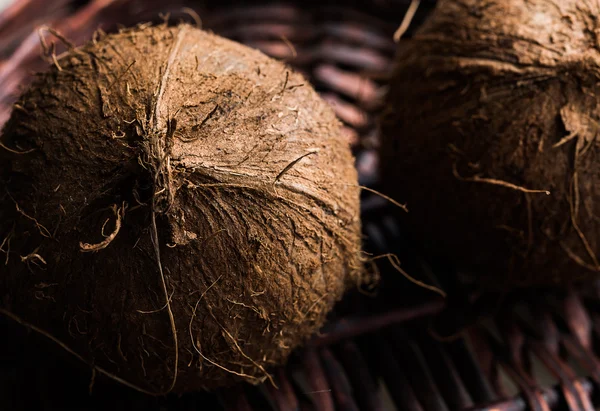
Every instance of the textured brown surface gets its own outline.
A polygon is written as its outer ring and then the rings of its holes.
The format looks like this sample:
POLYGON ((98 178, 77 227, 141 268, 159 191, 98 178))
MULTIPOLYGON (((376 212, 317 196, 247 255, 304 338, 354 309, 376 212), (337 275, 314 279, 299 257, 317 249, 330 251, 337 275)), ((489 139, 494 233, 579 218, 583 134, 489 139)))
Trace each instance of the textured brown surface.
MULTIPOLYGON (((51 350, 44 339, 0 315, 0 403, 5 410, 188 410, 323 410, 318 405, 332 404, 321 397, 330 397, 337 409, 388 410, 576 410, 591 409, 590 400, 598 405, 598 348, 594 342, 599 330, 597 295, 589 285, 585 285, 586 299, 580 291, 565 300, 561 290, 532 290, 517 296, 517 301, 527 301, 528 316, 512 301, 496 309, 495 321, 476 327, 479 331, 451 343, 432 340, 428 330, 434 313, 444 310, 436 325, 465 321, 441 300, 431 301, 432 294, 411 284, 383 259, 377 261, 383 278, 377 297, 349 294, 312 343, 291 358, 287 365, 274 371, 278 391, 269 382, 256 386, 242 385, 212 393, 192 393, 151 398, 97 376, 90 395, 90 368, 51 350), (313 353, 302 355, 305 350, 317 350, 316 362, 313 353), (498 331, 488 332, 490 326, 498 331)), ((373 173, 377 157, 373 151, 378 139, 373 127, 379 105, 364 97, 363 90, 372 81, 380 96, 395 46, 391 38, 411 0, 376 1, 356 0, 340 3, 334 0, 304 1, 209 2, 213 9, 204 12, 194 0, 184 2, 198 11, 206 28, 256 47, 273 56, 285 55, 290 64, 302 71, 330 101, 346 103, 333 105, 352 139, 362 184, 376 184, 373 173), (296 58, 285 40, 291 41, 297 54, 296 58)), ((377 197, 363 192, 362 214, 365 249, 374 255, 396 252, 406 270, 429 283, 431 272, 439 280, 456 284, 450 266, 421 261, 413 243, 404 241, 405 232, 391 217, 391 211, 377 197)), ((78 12, 69 12, 56 28, 76 44, 91 36, 100 18, 106 31, 115 24, 157 18, 155 9, 165 10, 158 0, 145 0, 140 8, 131 0, 96 1, 71 3, 78 12), (101 3, 110 13, 89 11, 101 3), (73 26, 82 28, 76 33, 62 28, 73 26)), ((18 70, 26 80, 34 66, 30 61, 11 61, 6 71, 18 70)), ((0 112, 11 107, 13 94, 0 96, 0 112)), ((434 1, 422 0, 418 12, 424 14, 434 1)), ((495 306, 494 298, 484 294, 478 299, 495 306)), ((14 89, 0 81, 0 92, 14 89)), ((482 313, 478 302, 469 312, 482 313)), ((466 299, 459 296, 453 303, 464 304, 466 299)), ((44 7, 60 0, 44 0, 44 7)), ((178 21, 181 16, 172 14, 171 21, 178 21)))
POLYGON ((220 386, 241 379, 256 383, 267 378, 263 368, 282 363, 291 350, 322 325, 325 315, 348 286, 360 280, 360 232, 357 182, 351 154, 333 113, 301 76, 257 52, 183 24, 177 27, 141 28, 103 37, 64 56, 22 96, 3 132, 3 171, 1 236, 11 248, 0 282, 1 306, 57 338, 90 362, 152 393, 169 391, 177 361, 176 391, 220 386), (179 348, 177 360, 168 311, 172 309, 179 348), (153 246, 153 213, 156 217, 159 251, 153 246), (83 243, 97 244, 98 251, 85 252, 83 243), (160 266, 167 282, 163 290, 160 266))
POLYGON ((569 282, 596 276, 600 268, 597 255, 600 250, 600 168, 597 163, 600 61, 597 18, 600 8, 599 1, 493 0, 443 0, 414 37, 399 43, 396 67, 388 100, 390 107, 383 119, 384 139, 381 150, 382 174, 388 189, 400 201, 406 201, 410 210, 407 220, 424 243, 471 275, 485 277, 488 285, 498 286, 569 282))

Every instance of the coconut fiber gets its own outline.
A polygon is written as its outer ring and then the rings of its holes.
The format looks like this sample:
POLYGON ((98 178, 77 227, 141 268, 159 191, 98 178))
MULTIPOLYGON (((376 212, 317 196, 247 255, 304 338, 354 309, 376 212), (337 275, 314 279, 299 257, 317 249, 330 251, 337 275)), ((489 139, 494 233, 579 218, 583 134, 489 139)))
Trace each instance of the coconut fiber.
POLYGON ((349 286, 358 282, 361 277, 359 191, 351 153, 332 111, 298 73, 254 50, 186 25, 174 27, 144 25, 112 35, 99 35, 82 48, 74 48, 55 59, 52 69, 40 75, 17 103, 1 137, 0 236, 2 255, 0 282, 1 313, 45 335, 99 372, 150 394, 213 388, 242 380, 257 383, 269 378, 268 369, 284 362, 289 353, 322 325, 328 312, 349 286))
POLYGON ((387 189, 398 201, 407 201, 410 212, 406 219, 416 236, 432 253, 449 260, 475 280, 492 287, 562 283, 597 277, 600 267, 600 201, 599 131, 600 59, 599 24, 600 2, 567 0, 441 0, 427 21, 412 38, 400 42, 394 76, 388 98, 388 109, 383 119, 382 171, 387 189))

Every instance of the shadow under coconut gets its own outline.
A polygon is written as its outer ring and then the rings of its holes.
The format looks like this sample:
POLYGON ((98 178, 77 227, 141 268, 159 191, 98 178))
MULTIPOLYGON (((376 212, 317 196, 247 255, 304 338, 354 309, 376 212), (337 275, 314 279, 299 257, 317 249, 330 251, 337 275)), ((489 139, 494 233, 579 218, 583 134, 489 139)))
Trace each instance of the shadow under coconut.
MULTIPOLYGON (((485 403, 502 409, 555 408, 568 404, 586 404, 586 397, 598 385, 598 378, 583 379, 576 376, 596 374, 600 309, 593 288, 574 296, 563 292, 536 299, 526 293, 504 296, 479 295, 473 288, 458 287, 457 275, 443 262, 431 264, 432 258, 418 258, 421 248, 408 238, 402 238, 392 210, 371 194, 363 194, 363 228, 367 251, 375 255, 398 253, 404 270, 419 280, 446 290, 449 296, 446 301, 406 280, 385 259, 378 262, 382 281, 375 298, 358 293, 349 294, 331 315, 330 322, 308 348, 295 354, 287 366, 273 371, 279 391, 268 385, 257 387, 243 385, 213 394, 202 393, 156 398, 141 395, 96 375, 90 396, 91 370, 58 349, 49 348, 46 340, 4 319, 0 320, 4 338, 0 340, 0 378, 1 405, 7 409, 170 409, 175 410, 210 409, 355 409, 376 410, 391 409, 391 403, 384 403, 384 391, 397 409, 485 409, 485 403), (529 374, 530 356, 544 356, 554 378, 549 383, 559 383, 558 389, 543 389, 538 376, 529 374), (440 344, 431 334, 432 326, 438 337, 452 336, 471 324, 468 336, 440 344), (489 323, 479 325, 476 314, 505 313, 489 323), (584 367, 575 368, 563 358, 577 359, 584 367), (525 309, 513 310, 513 306, 528 301, 525 309), (432 322, 430 318, 446 309, 445 313, 432 322), (518 391, 526 393, 512 398, 518 391)), ((242 6, 235 2, 211 5, 199 13, 209 28, 258 47, 273 56, 283 58, 303 71, 333 105, 355 150, 362 185, 377 182, 375 116, 381 105, 372 99, 382 95, 395 46, 390 39, 410 1, 392 2, 357 1, 347 5, 290 2, 242 6)), ((69 11, 58 18, 65 36, 78 43, 91 36, 100 20, 113 27, 118 20, 128 25, 140 18, 154 18, 161 2, 91 2, 78 2, 76 14, 69 11)), ((39 50, 32 46, 28 59, 6 78, 12 86, 25 80, 39 50)), ((173 5, 174 20, 187 15, 173 5)), ((3 95, 0 103, 6 108, 12 97, 3 95)), ((416 19, 423 18, 424 5, 416 19)))

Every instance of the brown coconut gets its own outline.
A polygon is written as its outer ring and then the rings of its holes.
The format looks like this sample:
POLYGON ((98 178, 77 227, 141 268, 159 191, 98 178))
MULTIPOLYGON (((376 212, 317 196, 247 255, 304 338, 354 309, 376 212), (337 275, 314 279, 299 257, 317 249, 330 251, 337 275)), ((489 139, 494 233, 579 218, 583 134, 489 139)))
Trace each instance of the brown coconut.
POLYGON ((47 336, 101 372, 150 394, 213 388, 243 380, 255 383, 266 380, 270 367, 284 363, 290 352, 322 325, 328 312, 350 284, 358 282, 361 272, 360 249, 359 193, 352 155, 332 111, 301 76, 259 52, 184 24, 173 28, 142 26, 98 39, 63 56, 23 94, 3 132, 0 238, 4 255, 0 278, 1 312, 47 336))
POLYGON ((410 210, 407 220, 418 237, 433 253, 447 258, 466 273, 490 286, 553 284, 597 277, 600 267, 600 169, 598 148, 600 79, 599 2, 567 0, 440 0, 431 16, 412 38, 400 42, 387 110, 382 122, 384 138, 381 151, 382 171, 388 191, 401 201, 406 201, 410 210))

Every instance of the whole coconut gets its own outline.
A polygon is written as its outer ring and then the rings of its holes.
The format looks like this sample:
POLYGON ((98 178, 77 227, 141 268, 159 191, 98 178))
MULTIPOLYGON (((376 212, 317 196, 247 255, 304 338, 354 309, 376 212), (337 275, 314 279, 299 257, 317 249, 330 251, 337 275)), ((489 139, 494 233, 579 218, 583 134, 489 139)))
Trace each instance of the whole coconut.
POLYGON ((2 165, 0 239, 5 256, 0 277, 1 312, 44 334, 103 373, 150 394, 213 388, 244 380, 255 383, 265 380, 269 367, 283 363, 290 352, 323 324, 327 313, 347 288, 361 278, 359 192, 353 159, 334 114, 299 74, 253 50, 186 25, 170 28, 145 26, 102 37, 57 59, 54 69, 41 75, 17 103, 2 136, 2 165))
POLYGON ((412 39, 402 41, 398 47, 397 63, 388 99, 388 110, 383 118, 382 171, 388 191, 401 201, 406 201, 410 210, 409 220, 414 231, 433 253, 446 257, 466 273, 488 286, 499 287, 567 282, 596 277, 599 271, 600 227, 599 103, 600 89, 600 2, 567 0, 440 0, 433 13, 412 39))

